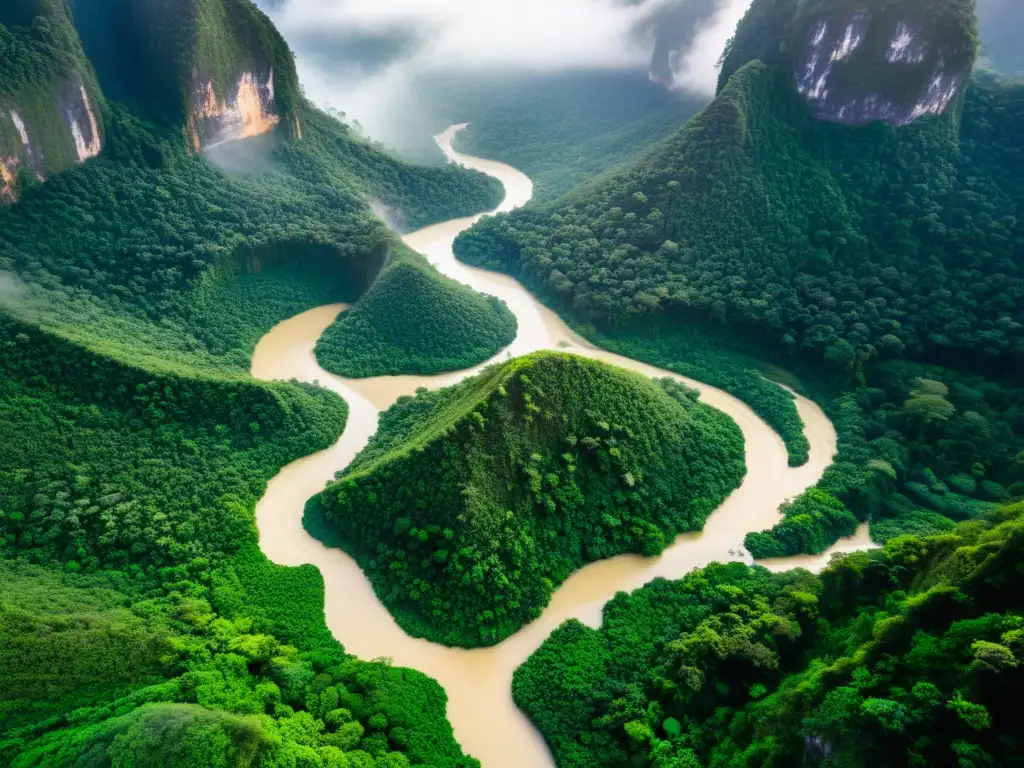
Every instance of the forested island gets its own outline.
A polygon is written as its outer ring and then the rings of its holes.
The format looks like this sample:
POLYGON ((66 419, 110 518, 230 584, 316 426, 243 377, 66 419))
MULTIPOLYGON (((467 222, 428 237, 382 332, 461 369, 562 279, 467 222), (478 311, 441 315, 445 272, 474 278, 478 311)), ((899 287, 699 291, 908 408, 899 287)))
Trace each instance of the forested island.
POLYGON ((318 538, 349 551, 369 575, 380 598, 407 632, 450 645, 475 646, 497 643, 539 615, 560 583, 586 563, 629 551, 655 556, 679 533, 700 528, 709 514, 738 486, 745 472, 742 433, 726 415, 696 401, 696 393, 669 379, 654 383, 636 374, 574 356, 540 352, 494 366, 453 387, 401 399, 381 416, 378 432, 341 477, 308 505, 305 524, 318 538))
POLYGON ((746 399, 787 441, 794 464, 805 459, 780 392, 753 391, 750 372, 761 372, 811 394, 823 404, 840 431, 840 454, 816 493, 796 501, 779 529, 747 537, 755 557, 822 551, 839 536, 851 533, 857 519, 894 519, 883 531, 919 531, 943 524, 928 512, 959 520, 1022 491, 1019 387, 1011 378, 1024 353, 1024 285, 1020 277, 1021 138, 1019 128, 1022 86, 982 71, 969 78, 976 37, 973 2, 953 2, 860 11, 844 1, 796 7, 795 2, 755 2, 725 52, 718 97, 682 129, 626 165, 559 198, 486 220, 456 241, 456 255, 468 263, 509 272, 533 289, 596 343, 684 374, 702 367, 708 380, 746 399), (818 67, 828 45, 852 47, 817 75, 830 100, 816 100, 802 83, 812 62, 818 67), (940 104, 927 95, 929 73, 957 87, 940 104), (907 29, 906 50, 888 51, 892 33, 907 29), (937 61, 929 52, 948 43, 960 58, 937 61), (883 67, 898 69, 904 80, 890 83, 883 67))

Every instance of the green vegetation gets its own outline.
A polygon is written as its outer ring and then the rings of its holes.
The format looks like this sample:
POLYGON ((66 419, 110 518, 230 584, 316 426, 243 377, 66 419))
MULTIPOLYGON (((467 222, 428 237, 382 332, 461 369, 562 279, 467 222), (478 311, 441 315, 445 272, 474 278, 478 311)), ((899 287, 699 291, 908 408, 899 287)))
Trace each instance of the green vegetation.
POLYGON ((455 240, 456 256, 467 263, 508 272, 581 322, 608 328, 662 317, 673 323, 708 323, 763 342, 764 347, 827 363, 840 376, 856 376, 875 357, 907 356, 992 363, 1024 360, 1024 284, 1020 278, 1021 209, 1020 88, 979 75, 968 90, 961 120, 931 117, 897 130, 880 123, 860 128, 817 122, 780 73, 755 61, 737 71, 706 110, 639 160, 556 201, 489 218, 455 240))
POLYGON ((345 404, 326 391, 304 385, 207 378, 131 367, 54 335, 8 321, 4 325, 0 399, 0 576, 0 625, 4 728, 0 736, 0 763, 19 765, 73 765, 84 754, 103 756, 114 765, 149 765, 157 754, 168 765, 235 765, 245 753, 253 766, 328 765, 404 766, 410 763, 468 767, 443 718, 444 693, 419 673, 349 659, 323 624, 323 583, 314 568, 286 569, 269 564, 257 548, 252 510, 269 477, 288 461, 329 446, 344 426, 345 404))
MULTIPOLYGON (((250 3, 239 0, 125 4, 75 0, 73 28, 60 2, 19 0, 0 11, 0 61, 9 53, 8 39, 37 39, 74 58, 82 56, 74 28, 114 61, 97 64, 105 86, 112 71, 153 78, 149 90, 124 83, 116 101, 91 100, 104 127, 104 151, 86 164, 23 189, 19 204, 0 208, 0 698, 0 763, 7 765, 234 765, 387 768, 416 765, 468 768, 478 763, 462 754, 444 717, 446 696, 435 682, 415 672, 355 660, 333 639, 323 620, 323 580, 314 568, 287 569, 270 564, 258 549, 252 512, 268 481, 286 463, 333 444, 345 425, 346 405, 331 393, 305 384, 256 382, 247 375, 254 343, 279 320, 322 303, 356 299, 374 283, 395 237, 370 210, 377 203, 417 226, 494 207, 502 192, 494 181, 459 168, 413 168, 302 101, 288 86, 293 64, 283 42, 250 3), (301 142, 292 126, 197 156, 190 154, 182 108, 191 91, 189 63, 228 52, 209 66, 232 78, 244 67, 275 61, 278 107, 288 100, 303 129, 301 142), (111 34, 119 46, 96 43, 111 34)), ((19 68, 6 68, 0 78, 0 94, 7 92, 19 68)), ((45 65, 45 52, 22 59, 19 47, 14 55, 30 66, 45 65)))
POLYGON ((882 542, 902 533, 931 533, 947 529, 951 522, 978 517, 994 504, 1024 495, 1024 389, 1017 382, 988 379, 980 375, 914 363, 891 361, 871 366, 865 386, 853 391, 837 391, 835 385, 808 388, 825 407, 839 434, 839 453, 815 490, 781 509, 786 519, 769 531, 747 534, 746 546, 756 559, 806 552, 821 553, 840 536, 851 534, 858 520, 870 519, 872 537, 882 542))
POLYGON ((325 332, 316 345, 317 359, 324 368, 339 375, 356 378, 395 374, 431 374, 468 368, 490 358, 514 340, 517 326, 515 317, 499 299, 479 294, 456 281, 442 275, 421 257, 400 245, 396 245, 388 264, 360 301, 325 332))
POLYGON ((540 353, 491 367, 479 376, 440 392, 421 391, 415 398, 404 398, 382 415, 378 433, 345 473, 307 507, 307 529, 354 555, 373 583, 377 594, 407 632, 451 645, 475 646, 496 643, 539 614, 558 585, 584 564, 625 552, 655 555, 680 532, 698 529, 744 475, 742 434, 729 417, 697 402, 695 393, 670 381, 654 383, 641 376, 576 356, 540 353))
POLYGON ((0 11, 0 119, 0 204, 7 203, 42 180, 77 164, 79 158, 69 116, 77 120, 84 139, 91 139, 91 126, 81 107, 83 92, 87 95, 102 137, 102 97, 94 74, 85 56, 62 0, 8 0, 0 11))
MULTIPOLYGON (((455 241, 456 256, 469 263, 509 273, 534 290, 595 342, 625 354, 709 381, 743 398, 784 437, 793 465, 807 457, 795 411, 783 392, 758 379, 753 369, 778 378, 775 366, 799 372, 799 379, 783 379, 821 402, 839 430, 839 455, 814 492, 782 509, 786 519, 769 532, 749 534, 746 544, 757 558, 822 550, 867 518, 881 539, 903 531, 937 531, 948 524, 933 515, 956 521, 979 515, 990 504, 1020 494, 1019 388, 1006 380, 1024 359, 1024 282, 1021 278, 1022 157, 1019 130, 1022 86, 977 73, 955 109, 896 129, 880 121, 861 128, 819 121, 794 86, 794 63, 812 22, 851 10, 845 3, 759 2, 752 7, 727 50, 720 93, 709 107, 642 157, 559 198, 485 220, 455 241), (944 382, 953 393, 915 392, 917 378, 944 382), (977 403, 952 387, 954 381, 984 393, 977 403), (924 362, 944 367, 934 375, 924 362)), ((917 33, 932 56, 948 37, 959 55, 972 50, 970 9, 958 0, 939 4, 917 33)), ((921 13, 902 2, 868 9, 882 31, 901 7, 913 22, 921 13)), ((878 53, 879 39, 872 38, 861 53, 867 58, 878 53)))
POLYGON ((782 437, 787 449, 791 466, 800 466, 808 462, 809 444, 804 432, 804 425, 796 409, 793 395, 767 377, 778 373, 752 357, 732 350, 727 344, 716 343, 713 334, 706 329, 678 326, 664 326, 649 323, 642 327, 598 331, 591 326, 582 330, 592 342, 612 351, 700 381, 727 391, 746 403, 782 437))
POLYGON ((645 765, 657 767, 799 765, 809 762, 821 766, 1014 765, 1020 760, 1015 694, 1024 657, 1020 562, 1024 505, 997 510, 935 537, 896 537, 884 549, 839 557, 818 577, 800 570, 775 575, 739 564, 707 566, 678 581, 656 580, 632 594, 621 593, 605 607, 602 629, 592 630, 574 620, 564 623, 514 675, 513 697, 540 728, 562 768, 645 765))
POLYGON ((456 83, 438 95, 451 101, 450 122, 469 122, 469 126, 456 136, 455 145, 459 151, 505 162, 527 174, 534 183, 534 200, 551 200, 567 193, 574 187, 634 157, 648 147, 672 133, 703 106, 703 100, 684 94, 669 93, 662 85, 649 82, 645 74, 634 72, 575 72, 495 81, 489 77, 484 85, 456 83))

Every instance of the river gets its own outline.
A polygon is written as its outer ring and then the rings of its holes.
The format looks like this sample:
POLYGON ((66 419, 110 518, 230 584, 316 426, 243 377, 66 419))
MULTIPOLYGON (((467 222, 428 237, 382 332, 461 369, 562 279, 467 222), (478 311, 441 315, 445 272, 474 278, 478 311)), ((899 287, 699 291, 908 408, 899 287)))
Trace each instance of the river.
MULTIPOLYGON (((656 559, 625 555, 594 563, 574 573, 556 592, 541 617, 498 645, 484 649, 454 649, 406 636, 376 597, 370 583, 352 558, 313 539, 302 527, 303 505, 352 460, 376 431, 379 411, 422 386, 433 388, 449 385, 478 372, 482 367, 440 376, 398 376, 359 380, 342 379, 319 367, 312 352, 317 339, 346 307, 340 304, 316 308, 280 323, 261 340, 253 355, 252 373, 255 378, 313 381, 338 393, 349 403, 350 413, 345 432, 332 448, 289 464, 270 483, 256 510, 261 548, 272 562, 292 566, 310 563, 321 569, 326 585, 326 618, 329 628, 350 654, 369 660, 389 656, 395 665, 415 668, 438 680, 449 696, 448 715, 460 744, 487 768, 546 768, 554 762, 540 734, 511 700, 511 675, 558 625, 572 616, 591 626, 600 626, 601 607, 619 591, 630 591, 657 577, 677 578, 712 561, 750 560, 741 550, 744 534, 769 527, 779 519, 778 505, 816 483, 836 453, 836 432, 818 405, 798 395, 796 403, 810 443, 810 459, 804 466, 790 469, 784 443, 750 408, 727 392, 591 346, 510 277, 467 266, 456 261, 451 247, 457 235, 478 220, 478 216, 441 223, 404 236, 404 242, 425 255, 440 271, 479 291, 502 298, 518 319, 518 336, 490 362, 545 349, 573 352, 657 377, 669 376, 701 391, 701 400, 731 415, 744 434, 748 472, 741 486, 711 515, 703 531, 682 535, 656 559)), ((532 195, 531 179, 508 165, 456 153, 450 144, 461 126, 453 126, 436 139, 450 161, 491 174, 505 184, 506 198, 497 211, 507 211, 525 204, 532 195)), ((786 558, 762 563, 775 571, 800 566, 820 570, 832 553, 871 547, 865 525, 851 538, 842 540, 823 556, 786 558)))

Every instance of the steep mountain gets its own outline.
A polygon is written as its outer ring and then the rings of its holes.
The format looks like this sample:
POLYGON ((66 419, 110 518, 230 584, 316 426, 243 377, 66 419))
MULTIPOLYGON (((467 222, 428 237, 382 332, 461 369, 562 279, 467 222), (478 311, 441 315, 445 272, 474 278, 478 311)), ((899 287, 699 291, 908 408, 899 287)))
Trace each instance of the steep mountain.
POLYGON ((24 188, 41 182, 98 154, 104 144, 103 98, 91 66, 86 59, 64 4, 61 0, 8 0, 0 10, 0 89, 0 204, 17 201, 24 188))
POLYGON ((881 120, 893 125, 905 125, 927 115, 942 115, 958 101, 966 87, 978 48, 974 3, 969 0, 896 0, 884 3, 855 0, 756 0, 725 51, 720 79, 720 90, 737 71, 750 61, 759 60, 789 77, 817 118, 859 126, 881 120))
MULTIPOLYGON (((336 442, 347 420, 345 403, 325 390, 295 383, 257 383, 248 373, 255 342, 278 321, 322 303, 356 300, 374 284, 397 237, 372 211, 387 207, 412 227, 492 208, 501 197, 500 184, 462 168, 415 168, 303 101, 288 48, 263 15, 245 1, 9 0, 0 7, 0 144, 5 202, 0 208, 0 595, 0 765, 63 766, 89 761, 112 765, 430 765, 471 768, 444 717, 445 694, 434 681, 411 671, 358 661, 345 653, 323 622, 323 582, 314 569, 285 569, 269 563, 258 547, 253 511, 269 480, 287 463, 336 442)), ((484 297, 445 285, 450 293, 497 313, 484 297)), ((428 281, 441 279, 418 254, 407 254, 428 281)))
POLYGON ((148 114, 183 126, 191 146, 197 151, 227 139, 261 135, 280 123, 294 139, 303 135, 299 111, 301 96, 293 59, 286 43, 263 13, 246 0, 73 0, 72 7, 85 50, 96 68, 103 88, 115 99, 130 101, 145 108, 148 114))
POLYGON ((739 483, 745 473, 742 434, 727 416, 697 402, 694 393, 670 381, 661 383, 581 357, 540 352, 496 366, 454 387, 401 400, 381 417, 379 431, 342 476, 307 507, 307 529, 350 552, 368 574, 380 598, 407 632, 452 645, 475 646, 496 643, 536 616, 548 602, 555 587, 584 564, 628 551, 655 555, 680 532, 701 528, 706 518, 739 483))
POLYGON ((724 82, 716 100, 703 113, 631 166, 580 188, 559 201, 486 221, 456 242, 458 256, 469 262, 508 270, 584 320, 608 327, 640 318, 683 316, 721 324, 807 355, 822 355, 844 370, 856 370, 871 356, 900 353, 941 358, 967 356, 988 362, 1019 360, 1024 352, 1024 287, 1020 274, 1022 144, 1015 128, 1022 107, 1021 87, 978 76, 961 96, 967 78, 961 59, 973 49, 971 3, 938 3, 954 19, 967 18, 961 34, 931 39, 916 31, 907 38, 931 53, 919 62, 873 60, 870 51, 892 42, 902 22, 887 14, 877 34, 871 13, 856 18, 798 15, 799 31, 788 37, 793 19, 770 0, 755 2, 725 57, 724 82), (829 60, 850 31, 850 60, 879 75, 877 101, 860 89, 872 81, 849 74, 842 65, 819 73, 823 96, 804 88, 805 58, 829 60), (920 83, 943 81, 941 104, 921 95, 920 83), (889 118, 863 126, 835 123, 860 123, 872 116, 889 118), (906 87, 903 97, 884 88, 906 87))

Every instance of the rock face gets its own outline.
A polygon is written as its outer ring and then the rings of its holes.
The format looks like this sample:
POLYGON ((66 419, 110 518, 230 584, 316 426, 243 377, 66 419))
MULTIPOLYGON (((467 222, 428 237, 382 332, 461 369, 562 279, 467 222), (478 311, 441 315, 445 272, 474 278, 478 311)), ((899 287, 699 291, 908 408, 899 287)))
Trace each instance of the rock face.
POLYGON ((858 125, 883 120, 893 125, 904 125, 926 115, 943 114, 959 97, 968 81, 976 52, 971 27, 952 24, 937 24, 938 19, 921 17, 941 14, 943 4, 949 14, 956 4, 934 3, 934 8, 922 9, 922 2, 861 2, 819 3, 819 10, 800 23, 793 65, 797 89, 812 104, 819 118, 858 125))
POLYGON ((98 155, 103 147, 102 99, 92 71, 81 50, 64 6, 59 3, 43 3, 15 0, 0 16, 0 203, 16 202, 26 183, 43 182, 49 177, 98 155), (68 50, 55 51, 49 40, 59 32, 68 43, 68 50))
POLYGON ((958 102, 968 82, 977 52, 976 21, 972 0, 755 0, 727 51, 721 84, 744 64, 755 58, 784 70, 789 68, 794 86, 811 106, 818 118, 857 126, 880 120, 899 127, 927 115, 942 115, 958 102))
POLYGON ((227 97, 222 100, 217 97, 213 81, 198 82, 193 91, 189 124, 189 136, 193 147, 197 152, 229 141, 265 134, 272 130, 280 121, 275 102, 274 73, 272 68, 263 80, 251 72, 243 72, 227 97))
POLYGON ((268 18, 247 0, 84 0, 71 0, 77 25, 87 54, 95 63, 101 84, 110 99, 129 101, 155 122, 180 128, 190 147, 197 152, 226 142, 267 133, 283 125, 293 140, 302 137, 297 110, 301 97, 293 59, 287 45, 268 18))

